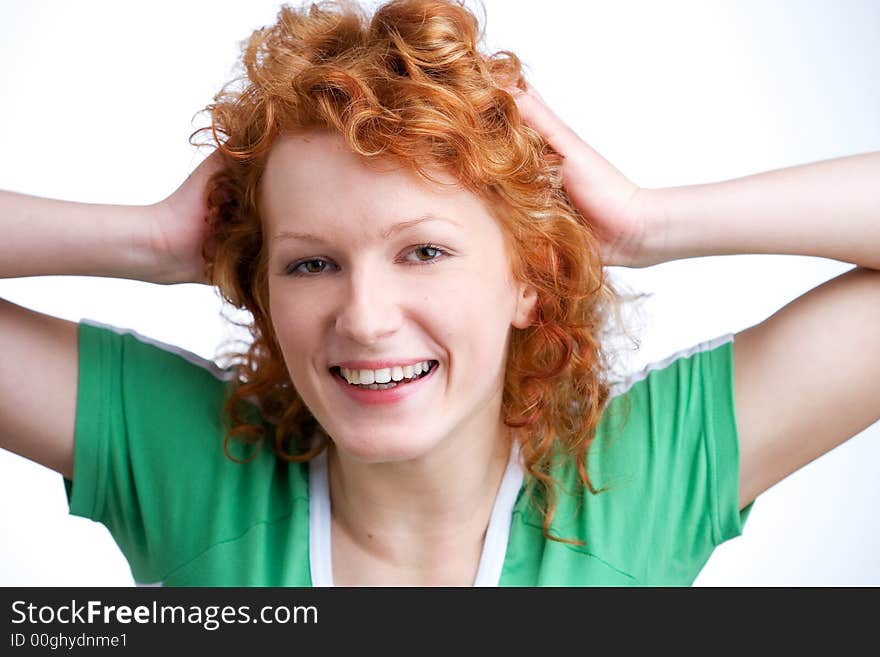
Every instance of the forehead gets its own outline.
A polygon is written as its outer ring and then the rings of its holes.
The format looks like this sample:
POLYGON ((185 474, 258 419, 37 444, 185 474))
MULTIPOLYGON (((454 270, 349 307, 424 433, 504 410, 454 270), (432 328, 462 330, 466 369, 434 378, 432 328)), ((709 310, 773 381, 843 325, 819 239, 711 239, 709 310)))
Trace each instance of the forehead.
POLYGON ((424 181, 415 174, 388 159, 364 158, 352 152, 341 136, 329 131, 311 131, 281 136, 272 147, 261 182, 260 193, 261 214, 268 230, 283 230, 292 226, 303 226, 350 229, 354 226, 387 225, 429 214, 468 218, 466 223, 478 225, 484 220, 493 221, 482 199, 462 187, 449 173, 432 170, 431 175, 442 182, 442 186, 424 181))

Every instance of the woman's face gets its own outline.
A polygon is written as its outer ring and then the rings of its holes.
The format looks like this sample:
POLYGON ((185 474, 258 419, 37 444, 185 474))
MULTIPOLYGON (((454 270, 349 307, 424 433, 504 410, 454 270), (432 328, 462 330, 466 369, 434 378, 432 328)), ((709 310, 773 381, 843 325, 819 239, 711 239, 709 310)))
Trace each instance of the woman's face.
POLYGON ((335 133, 316 131, 286 136, 274 144, 263 177, 260 200, 268 251, 270 309, 273 325, 292 381, 305 403, 339 448, 358 460, 374 463, 407 460, 426 455, 450 437, 484 436, 499 429, 504 370, 511 326, 526 328, 536 298, 530 288, 513 282, 502 230, 478 197, 460 187, 442 188, 425 184, 412 173, 389 166, 368 168, 335 133), (422 363, 431 368, 418 374, 422 363))

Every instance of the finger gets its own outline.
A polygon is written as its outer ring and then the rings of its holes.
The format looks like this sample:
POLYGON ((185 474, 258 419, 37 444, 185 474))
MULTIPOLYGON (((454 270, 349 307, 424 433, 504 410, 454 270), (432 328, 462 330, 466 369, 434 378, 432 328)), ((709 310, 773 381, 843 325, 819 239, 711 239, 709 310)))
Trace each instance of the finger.
POLYGON ((582 140, 568 125, 553 112, 533 89, 514 98, 524 122, 535 130, 559 153, 566 154, 581 144, 582 140))
POLYGON ((546 105, 546 103, 540 93, 527 81, 525 81, 526 87, 526 93, 530 94, 534 96, 539 100, 546 105))
POLYGON ((525 91, 514 85, 504 87, 505 91, 511 94, 515 98, 523 94, 529 94, 538 98, 541 102, 545 102, 543 98, 533 86, 528 81, 522 80, 526 88, 525 91))

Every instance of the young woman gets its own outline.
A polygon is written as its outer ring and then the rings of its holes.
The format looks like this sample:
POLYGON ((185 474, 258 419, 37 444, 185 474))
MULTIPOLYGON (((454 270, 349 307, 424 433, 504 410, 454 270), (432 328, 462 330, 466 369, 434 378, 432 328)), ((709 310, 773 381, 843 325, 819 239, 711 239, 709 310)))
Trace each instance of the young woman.
POLYGON ((877 420, 876 362, 862 356, 876 346, 877 251, 877 154, 865 154, 708 186, 655 190, 638 188, 577 137, 525 84, 514 56, 478 54, 476 21, 456 3, 394 1, 370 19, 284 10, 275 26, 255 34, 244 56, 249 76, 244 88, 220 95, 210 111, 219 153, 207 160, 174 195, 149 209, 89 208, 8 194, 2 212, 16 229, 3 257, 1 275, 96 274, 166 283, 208 281, 253 315, 253 344, 236 368, 221 371, 133 335, 88 323, 75 325, 4 303, 0 322, 21 361, 47 373, 47 381, 21 383, 14 360, 3 361, 5 447, 65 474, 72 511, 105 523, 129 560, 136 581, 173 585, 252 584, 562 585, 691 583, 715 547, 740 532, 751 502, 770 486, 877 420), (710 340, 622 381, 611 381, 600 336, 615 300, 602 266, 643 267, 674 259, 726 253, 801 253, 860 264, 747 331, 710 340), (821 229, 821 204, 833 194, 842 224, 832 236, 821 229), (847 413, 819 412, 846 405, 847 413))

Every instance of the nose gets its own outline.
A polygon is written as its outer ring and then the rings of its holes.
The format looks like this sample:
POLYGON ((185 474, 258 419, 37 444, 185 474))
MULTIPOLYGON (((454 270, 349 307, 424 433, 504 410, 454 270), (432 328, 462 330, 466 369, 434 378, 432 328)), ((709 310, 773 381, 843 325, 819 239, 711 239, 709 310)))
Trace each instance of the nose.
POLYGON ((346 283, 346 292, 342 295, 336 317, 336 330, 338 334, 364 345, 373 345, 396 332, 401 324, 402 314, 393 281, 378 268, 361 267, 356 270, 352 269, 346 283))

